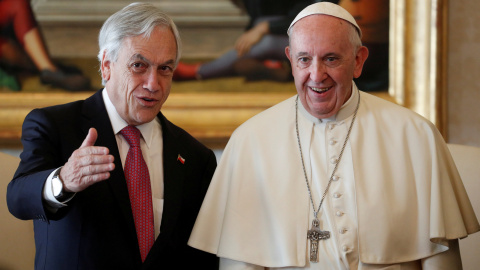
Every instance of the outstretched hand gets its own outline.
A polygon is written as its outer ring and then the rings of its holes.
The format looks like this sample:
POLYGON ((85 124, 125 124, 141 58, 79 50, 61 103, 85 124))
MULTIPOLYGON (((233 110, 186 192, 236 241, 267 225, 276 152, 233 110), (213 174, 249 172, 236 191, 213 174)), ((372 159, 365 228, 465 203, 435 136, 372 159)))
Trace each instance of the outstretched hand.
POLYGON ((98 136, 98 134, 95 128, 90 128, 88 133, 80 148, 74 151, 67 162, 62 168, 60 172, 60 178, 64 184, 65 191, 70 192, 78 192, 84 190, 89 186, 100 181, 107 180, 110 176, 110 172, 115 168, 113 156, 109 154, 109 148, 98 146, 94 146, 98 136))

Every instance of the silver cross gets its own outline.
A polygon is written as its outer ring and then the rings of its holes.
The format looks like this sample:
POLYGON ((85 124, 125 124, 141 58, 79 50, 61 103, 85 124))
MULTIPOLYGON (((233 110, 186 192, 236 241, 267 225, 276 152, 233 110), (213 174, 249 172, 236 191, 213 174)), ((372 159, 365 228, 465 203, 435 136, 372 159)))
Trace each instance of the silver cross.
POLYGON ((324 231, 320 230, 319 224, 319 220, 315 218, 312 222, 312 227, 307 233, 307 237, 310 241, 310 261, 313 262, 318 262, 318 248, 319 240, 322 240, 330 238, 330 232, 328 231, 324 231))

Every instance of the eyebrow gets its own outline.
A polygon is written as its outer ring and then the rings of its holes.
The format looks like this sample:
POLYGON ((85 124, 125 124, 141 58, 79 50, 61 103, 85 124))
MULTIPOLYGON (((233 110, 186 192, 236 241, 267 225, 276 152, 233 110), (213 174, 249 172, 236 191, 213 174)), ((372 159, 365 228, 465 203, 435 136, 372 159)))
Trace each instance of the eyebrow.
MULTIPOLYGON (((338 56, 338 54, 334 52, 328 52, 321 56, 323 59, 323 57, 338 56)), ((296 57, 307 56, 311 55, 307 52, 298 52, 296 55, 296 57)))
MULTIPOLYGON (((134 60, 141 60, 146 62, 150 65, 152 65, 152 62, 144 56, 142 54, 138 53, 131 56, 133 57, 130 58, 130 62, 134 60)), ((158 65, 163 65, 174 64, 175 61, 172 59, 169 60, 163 63, 162 63, 158 65)))
POLYGON ((151 61, 142 55, 137 53, 137 54, 132 55, 132 58, 131 56, 130 61, 135 60, 141 60, 146 62, 150 64, 151 64, 151 61))
POLYGON ((305 56, 306 55, 310 55, 306 52, 298 52, 296 55, 296 57, 305 56))

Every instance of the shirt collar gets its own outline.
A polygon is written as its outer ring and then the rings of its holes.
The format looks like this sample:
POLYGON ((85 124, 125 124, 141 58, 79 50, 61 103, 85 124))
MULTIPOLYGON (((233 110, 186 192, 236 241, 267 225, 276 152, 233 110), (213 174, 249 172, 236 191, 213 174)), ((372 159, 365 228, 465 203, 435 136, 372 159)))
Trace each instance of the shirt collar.
POLYGON ((338 112, 334 115, 328 118, 320 119, 315 117, 308 112, 300 101, 298 102, 299 110, 306 118, 314 123, 321 123, 324 121, 342 121, 344 120, 354 113, 359 96, 357 87, 353 81, 352 84, 352 93, 349 99, 342 106, 338 112))
MULTIPOLYGON (((118 114, 118 113, 115 107, 111 101, 108 94, 108 93, 105 87, 102 93, 103 98, 106 108, 114 132, 117 136, 121 130, 129 124, 118 114)), ((153 130, 156 125, 160 127, 160 123, 158 117, 155 117, 153 121, 140 125, 136 126, 140 131, 145 142, 148 148, 150 147, 152 142, 154 133, 153 130)))

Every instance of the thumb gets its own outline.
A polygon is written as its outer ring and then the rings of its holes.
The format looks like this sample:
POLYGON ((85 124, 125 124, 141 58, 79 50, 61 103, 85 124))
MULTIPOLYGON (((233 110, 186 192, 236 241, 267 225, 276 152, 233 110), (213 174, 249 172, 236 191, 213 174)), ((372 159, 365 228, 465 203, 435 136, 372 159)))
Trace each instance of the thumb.
POLYGON ((85 139, 80 147, 80 148, 88 146, 93 146, 97 140, 98 134, 95 128, 90 128, 88 133, 85 139))

